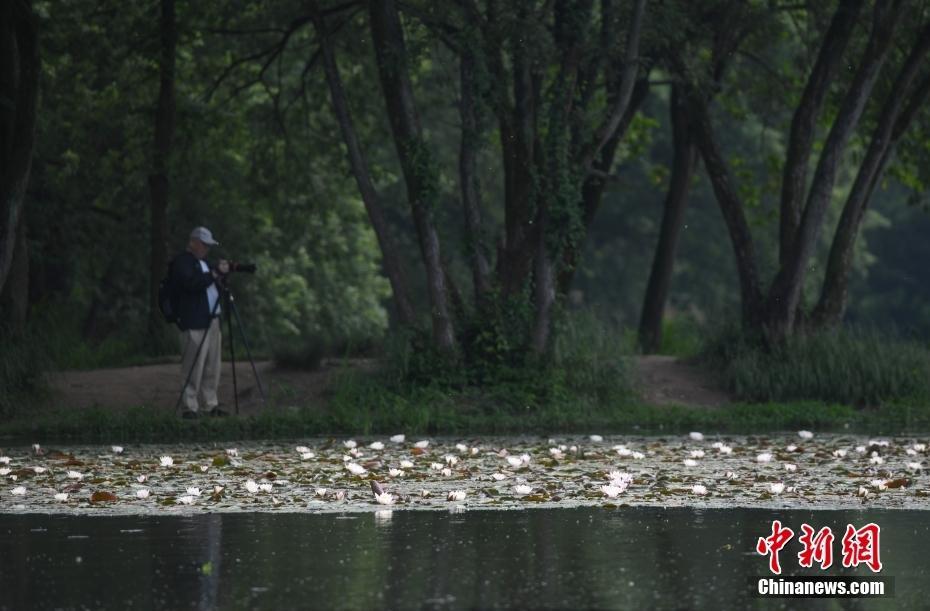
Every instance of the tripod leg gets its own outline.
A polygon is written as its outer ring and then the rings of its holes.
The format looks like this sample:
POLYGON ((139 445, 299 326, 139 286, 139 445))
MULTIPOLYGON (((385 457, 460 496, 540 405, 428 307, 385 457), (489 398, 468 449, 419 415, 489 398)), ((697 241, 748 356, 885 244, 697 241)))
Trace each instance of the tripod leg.
POLYGON ((252 357, 250 349, 238 311, 234 303, 231 302, 231 309, 232 313, 235 317, 237 325, 239 328, 248 359, 250 363, 260 394, 263 404, 266 404, 266 398, 260 378, 253 358, 252 357))
MULTIPOLYGON (((239 416, 239 407, 237 383, 234 338, 232 322, 232 317, 227 313, 228 331, 228 341, 230 349, 233 387, 235 410, 236 415, 239 416)), ((233 305, 233 298, 227 289, 226 296, 227 309, 232 309, 233 305)))
MULTIPOLYGON (((190 367, 188 371, 177 400, 174 411, 176 414, 180 407, 184 394, 190 382, 193 372, 197 365, 197 362, 202 351, 209 329, 203 331, 203 335, 199 343, 190 367)), ((185 352, 190 347, 185 345, 185 352)), ((184 355, 182 355, 182 364, 184 360, 184 355)))

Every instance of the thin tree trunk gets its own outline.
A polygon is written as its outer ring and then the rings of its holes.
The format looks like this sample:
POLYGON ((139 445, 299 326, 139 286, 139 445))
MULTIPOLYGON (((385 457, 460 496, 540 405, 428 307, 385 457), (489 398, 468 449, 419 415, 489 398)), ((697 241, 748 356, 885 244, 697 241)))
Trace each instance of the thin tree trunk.
POLYGON ((854 131, 890 48, 895 28, 900 17, 902 0, 876 3, 873 18, 873 28, 863 57, 824 145, 801 218, 786 264, 781 266, 767 297, 765 320, 766 333, 771 340, 780 341, 793 331, 794 323, 807 263, 818 241, 825 214, 830 202, 839 164, 849 138, 854 131))
POLYGON ((842 320, 848 299, 848 283, 853 261, 854 247, 868 203, 898 140, 907 129, 917 113, 926 103, 930 92, 930 77, 926 77, 910 97, 906 107, 902 110, 908 91, 930 48, 930 26, 922 32, 892 87, 869 146, 847 199, 834 237, 829 256, 821 295, 812 317, 814 325, 836 325, 842 320))
MULTIPOLYGON (((490 289, 490 266, 488 261, 484 234, 482 229, 480 188, 476 170, 477 162, 476 158, 480 140, 475 97, 476 84, 475 79, 476 57, 475 50, 478 40, 463 40, 460 62, 460 82, 461 92, 460 113, 462 124, 459 162, 460 182, 468 250, 471 261, 472 273, 476 304, 482 304, 490 289)), ((477 31, 475 8, 471 2, 466 7, 466 17, 469 21, 472 31, 477 31)))
POLYGON ((688 194, 697 158, 697 148, 691 135, 688 115, 677 85, 672 88, 670 105, 673 140, 673 161, 669 186, 664 204, 660 233, 648 282, 640 320, 639 339, 643 353, 652 354, 660 349, 662 336, 662 322, 674 265, 674 259, 686 209, 688 194))
POLYGON ((740 284, 743 326, 749 328, 755 328, 761 318, 762 294, 756 262, 755 249, 750 229, 745 217, 743 205, 733 186, 732 181, 716 140, 706 104, 697 92, 688 92, 688 107, 696 141, 727 227, 734 253, 740 284))
POLYGON ((843 64, 843 53, 852 34, 863 0, 842 0, 836 10, 819 51, 815 65, 808 79, 800 101, 793 116, 789 136, 783 173, 780 214, 779 243, 780 264, 785 266, 801 217, 802 204, 807 185, 807 173, 812 146, 816 133, 816 124, 831 83, 843 64))
POLYGON ((342 81, 337 66, 333 49, 322 13, 314 0, 311 6, 313 11, 315 28, 320 42, 320 51, 334 109, 346 147, 350 166, 380 247, 384 268, 390 282, 398 320, 403 326, 414 326, 416 321, 414 309, 409 296, 407 278, 397 249, 390 235, 383 213, 380 198, 373 184, 367 162, 359 144, 342 81))
POLYGON ((40 66, 38 39, 38 23, 28 2, 6 2, 0 3, 0 292, 5 285, 12 265, 17 231, 23 211, 25 195, 30 173, 35 137, 40 66))
POLYGON ((153 171, 148 180, 150 193, 150 305, 149 312, 150 330, 153 335, 161 328, 157 301, 159 283, 166 271, 168 255, 167 246, 167 213, 169 201, 169 180, 168 175, 173 137, 176 123, 175 74, 177 30, 174 0, 161 0, 160 33, 159 88, 154 127, 153 171))
POLYGON ((402 28, 394 0, 371 0, 369 4, 372 35, 381 83, 396 147, 403 171, 422 256, 426 267, 434 344, 441 352, 450 353, 454 351, 455 341, 442 266, 439 238, 433 220, 433 209, 438 203, 438 197, 435 172, 420 125, 407 70, 407 57, 402 28))

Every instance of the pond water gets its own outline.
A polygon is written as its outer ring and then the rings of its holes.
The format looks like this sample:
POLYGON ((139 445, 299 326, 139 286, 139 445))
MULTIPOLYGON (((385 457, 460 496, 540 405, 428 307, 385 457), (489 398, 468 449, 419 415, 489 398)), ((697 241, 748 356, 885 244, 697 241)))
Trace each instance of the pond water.
MULTIPOLYGON (((861 510, 835 511, 629 507, 581 507, 570 509, 455 511, 395 511, 335 513, 214 513, 202 515, 130 515, 104 516, 35 514, 0 515, 0 609, 53 608, 70 609, 355 608, 509 608, 750 609, 926 609, 930 595, 930 568, 927 561, 930 527, 926 512, 903 510, 861 510), (756 599, 751 594, 748 577, 768 575, 767 559, 753 551, 758 537, 769 535, 773 518, 799 532, 801 523, 831 527, 836 535, 835 552, 847 522, 859 526, 872 520, 881 526, 882 577, 894 577, 894 598, 852 599, 756 599)), ((826 571, 798 568, 794 540, 780 554, 785 575, 871 575, 867 568, 843 569, 838 562, 826 571)))

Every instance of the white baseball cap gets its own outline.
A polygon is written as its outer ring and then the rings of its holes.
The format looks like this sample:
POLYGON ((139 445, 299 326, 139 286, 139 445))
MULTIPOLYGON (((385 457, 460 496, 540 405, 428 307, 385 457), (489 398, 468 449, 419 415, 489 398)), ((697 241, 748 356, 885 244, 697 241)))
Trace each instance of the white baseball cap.
POLYGON ((190 235, 190 239, 196 239, 207 245, 214 246, 219 244, 219 242, 215 241, 211 231, 205 227, 200 226, 193 229, 190 235))

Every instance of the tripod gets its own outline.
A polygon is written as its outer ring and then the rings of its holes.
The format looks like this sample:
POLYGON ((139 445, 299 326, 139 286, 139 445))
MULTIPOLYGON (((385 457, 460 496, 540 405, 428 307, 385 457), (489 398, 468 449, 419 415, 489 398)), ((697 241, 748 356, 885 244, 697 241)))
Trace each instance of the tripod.
MULTIPOLYGON (((251 354, 250 347, 235 303, 235 299, 228 287, 224 276, 219 276, 213 281, 220 293, 214 304, 209 318, 212 325, 212 320, 217 317, 217 311, 222 300, 227 310, 228 336, 231 359, 235 414, 239 416, 239 406, 236 371, 235 346, 233 327, 233 317, 240 332, 247 357, 250 363, 261 397, 262 405, 266 405, 266 398, 256 366, 251 354)), ((209 327, 205 330, 197 348, 192 363, 178 397, 175 408, 175 414, 180 407, 184 395, 208 335, 209 327)))

